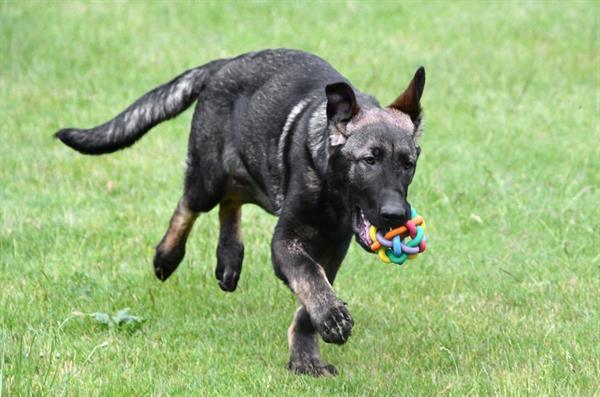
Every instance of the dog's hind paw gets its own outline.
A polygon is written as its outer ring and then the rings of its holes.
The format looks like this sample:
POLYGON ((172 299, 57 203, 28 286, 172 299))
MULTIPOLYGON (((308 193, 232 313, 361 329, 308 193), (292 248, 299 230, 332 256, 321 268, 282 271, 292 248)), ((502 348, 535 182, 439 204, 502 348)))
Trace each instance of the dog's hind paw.
POLYGON ((325 314, 315 325, 319 333, 322 337, 324 341, 328 343, 343 344, 347 341, 350 336, 354 322, 347 309, 344 305, 340 305, 329 308, 325 314))
POLYGON ((287 366, 288 370, 300 375, 308 375, 317 377, 326 376, 336 376, 338 373, 336 369, 333 365, 329 364, 324 365, 320 363, 307 362, 295 361, 290 361, 287 366))
POLYGON ((244 254, 244 248, 241 241, 233 240, 220 241, 217 251, 217 265, 215 271, 216 278, 221 289, 226 292, 232 292, 236 290, 241 273, 244 254))
POLYGON ((217 266, 215 273, 220 288, 224 291, 229 292, 233 292, 237 287, 241 271, 241 267, 239 270, 217 266))
POLYGON ((185 254, 185 248, 179 247, 170 251, 165 252, 158 247, 155 254, 153 262, 154 270, 156 277, 163 281, 164 281, 175 271, 182 260, 185 254))

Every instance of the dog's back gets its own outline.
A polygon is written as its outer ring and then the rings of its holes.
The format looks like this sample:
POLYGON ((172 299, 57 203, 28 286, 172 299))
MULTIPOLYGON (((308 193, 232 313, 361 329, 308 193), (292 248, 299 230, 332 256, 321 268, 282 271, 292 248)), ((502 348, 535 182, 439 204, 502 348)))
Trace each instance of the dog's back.
MULTIPOLYGON (((197 107, 198 120, 203 116, 214 117, 214 111, 204 111, 203 107, 205 103, 218 104, 219 110, 224 112, 229 118, 220 122, 226 127, 220 132, 225 140, 224 144, 230 149, 229 153, 239 154, 242 163, 252 178, 268 196, 275 207, 280 207, 285 181, 287 153, 293 140, 302 141, 303 137, 291 137, 292 123, 298 123, 302 118, 315 112, 317 107, 325 102, 324 86, 333 82, 348 81, 325 61, 314 55, 294 50, 278 49, 246 54, 231 60, 217 70, 199 95, 197 107)), ((205 129, 196 129, 201 133, 211 133, 205 129)))
POLYGON ((323 87, 330 82, 348 81, 324 60, 312 54, 296 50, 277 49, 247 53, 234 58, 217 60, 189 70, 170 81, 148 92, 114 118, 105 123, 89 129, 67 128, 57 131, 56 136, 69 146, 85 154, 99 154, 110 153, 132 145, 154 126, 179 114, 198 100, 197 110, 207 105, 222 113, 233 110, 235 119, 227 133, 234 134, 243 146, 268 153, 262 134, 269 134, 268 142, 276 141, 292 108, 300 101, 307 98, 324 97, 323 87))

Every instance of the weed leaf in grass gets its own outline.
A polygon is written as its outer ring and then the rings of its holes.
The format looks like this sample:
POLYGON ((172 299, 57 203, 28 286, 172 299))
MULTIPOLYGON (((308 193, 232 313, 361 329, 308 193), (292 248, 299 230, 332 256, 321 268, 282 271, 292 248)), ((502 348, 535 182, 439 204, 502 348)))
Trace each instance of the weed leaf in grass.
POLYGON ((118 311, 116 315, 112 317, 113 322, 118 326, 124 325, 139 324, 143 323, 145 321, 143 317, 136 316, 129 314, 129 308, 125 308, 118 311))
POLYGON ((129 308, 125 308, 120 310, 113 316, 103 312, 95 312, 88 315, 93 318, 98 322, 112 329, 123 330, 131 333, 139 329, 146 320, 142 317, 133 315, 129 313, 129 308))
POLYGON ((92 317, 97 321, 110 327, 114 325, 112 320, 110 316, 106 313, 100 312, 95 312, 89 315, 92 317))

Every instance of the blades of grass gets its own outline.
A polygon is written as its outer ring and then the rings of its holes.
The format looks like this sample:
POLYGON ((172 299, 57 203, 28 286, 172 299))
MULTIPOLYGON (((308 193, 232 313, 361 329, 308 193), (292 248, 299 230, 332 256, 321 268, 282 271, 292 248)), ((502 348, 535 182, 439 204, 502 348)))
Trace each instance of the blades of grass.
POLYGON ((2 397, 3 393, 3 389, 4 369, 4 364, 5 364, 4 360, 6 348, 7 332, 6 330, 2 329, 0 332, 0 397, 2 397))

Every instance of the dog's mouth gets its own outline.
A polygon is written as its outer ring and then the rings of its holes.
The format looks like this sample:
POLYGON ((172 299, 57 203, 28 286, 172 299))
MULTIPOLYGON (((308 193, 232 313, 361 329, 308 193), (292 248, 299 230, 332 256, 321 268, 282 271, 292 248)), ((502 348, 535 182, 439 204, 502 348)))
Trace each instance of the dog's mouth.
POLYGON ((373 243, 370 236, 370 229, 372 225, 370 221, 366 217, 363 211, 358 207, 355 208, 353 219, 353 228, 356 236, 356 240, 362 248, 369 252, 372 252, 370 247, 373 243))

